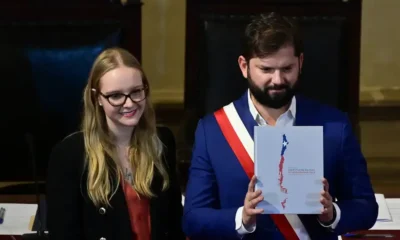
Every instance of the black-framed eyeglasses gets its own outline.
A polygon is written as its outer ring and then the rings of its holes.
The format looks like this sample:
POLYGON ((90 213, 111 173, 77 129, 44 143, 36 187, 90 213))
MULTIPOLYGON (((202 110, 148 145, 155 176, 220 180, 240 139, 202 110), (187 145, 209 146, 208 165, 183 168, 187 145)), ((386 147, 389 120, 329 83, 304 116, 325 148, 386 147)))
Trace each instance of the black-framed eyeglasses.
POLYGON ((101 96, 107 99, 107 100, 112 106, 117 107, 123 106, 125 104, 128 97, 130 98, 132 102, 137 103, 142 101, 147 97, 148 93, 148 86, 143 86, 135 89, 128 94, 118 93, 114 93, 106 95, 102 93, 99 90, 98 92, 101 96))

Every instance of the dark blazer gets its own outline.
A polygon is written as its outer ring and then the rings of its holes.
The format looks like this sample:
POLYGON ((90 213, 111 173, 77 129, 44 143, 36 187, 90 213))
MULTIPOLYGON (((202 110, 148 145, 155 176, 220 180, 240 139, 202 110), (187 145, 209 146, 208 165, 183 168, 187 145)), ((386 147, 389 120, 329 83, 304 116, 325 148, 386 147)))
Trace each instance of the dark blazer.
MULTIPOLYGON (((329 181, 329 192, 333 199, 337 198, 336 203, 341 211, 340 218, 336 228, 332 230, 321 225, 314 214, 302 214, 298 215, 312 240, 338 240, 338 235, 361 230, 367 230, 375 224, 378 213, 378 207, 367 169, 367 165, 355 136, 352 131, 350 123, 346 115, 338 110, 300 96, 296 96, 296 109, 295 126, 323 126, 324 176, 329 181)), ((249 177, 225 137, 214 114, 209 114, 199 121, 195 136, 195 145, 192 156, 189 179, 186 189, 183 223, 183 230, 191 240, 203 239, 212 240, 216 239, 233 240, 238 238, 235 228, 235 217, 237 209, 242 206, 248 189, 249 177)), ((269 214, 257 215, 257 227, 253 233, 245 235, 245 240, 283 239, 269 214)), ((236 124, 242 122, 250 138, 254 138, 254 127, 258 125, 249 110, 247 91, 242 97, 233 103, 240 119, 236 124)), ((248 157, 245 163, 254 170, 254 162, 248 157)))
MULTIPOLYGON (((95 207, 88 197, 86 181, 87 170, 84 166, 84 142, 83 133, 79 132, 69 136, 56 145, 51 155, 48 171, 47 190, 47 227, 52 240, 132 240, 133 236, 131 228, 129 214, 124 193, 120 184, 110 203, 111 207, 107 206, 95 207)), ((162 185, 160 175, 156 174, 151 187, 158 197, 150 199, 151 231, 151 240, 179 240, 184 238, 181 228, 182 207, 181 202, 181 193, 176 174, 175 140, 172 133, 168 128, 158 127, 158 135, 165 146, 163 156, 168 168, 170 179, 170 188, 162 193, 161 189, 162 185)))

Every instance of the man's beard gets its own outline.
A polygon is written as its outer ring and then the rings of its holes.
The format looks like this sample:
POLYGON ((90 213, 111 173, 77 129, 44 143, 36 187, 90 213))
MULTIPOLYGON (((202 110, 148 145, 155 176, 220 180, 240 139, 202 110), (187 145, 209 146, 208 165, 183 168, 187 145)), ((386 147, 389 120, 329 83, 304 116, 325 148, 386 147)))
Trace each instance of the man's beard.
POLYGON ((270 86, 266 87, 262 89, 255 85, 251 78, 250 72, 248 70, 248 79, 249 89, 254 98, 261 104, 265 106, 270 108, 277 109, 281 108, 289 104, 296 93, 297 87, 297 82, 292 86, 285 84, 270 86), (271 94, 268 92, 271 90, 282 90, 284 91, 271 94))

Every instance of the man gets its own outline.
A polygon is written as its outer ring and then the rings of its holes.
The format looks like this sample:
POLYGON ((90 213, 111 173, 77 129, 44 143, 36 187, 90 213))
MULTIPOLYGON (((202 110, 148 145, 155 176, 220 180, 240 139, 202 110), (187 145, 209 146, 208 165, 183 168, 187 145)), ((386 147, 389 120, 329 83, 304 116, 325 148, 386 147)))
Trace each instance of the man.
POLYGON ((243 77, 248 80, 249 90, 239 99, 212 114, 205 117, 199 122, 197 128, 184 209, 183 229, 190 240, 201 239, 320 239, 329 240, 347 232, 368 229, 373 226, 377 218, 378 208, 367 171, 366 163, 346 115, 338 110, 321 104, 296 94, 299 76, 301 72, 303 61, 302 41, 296 24, 287 18, 271 13, 254 19, 247 27, 245 33, 245 51, 238 61, 243 77), (324 126, 324 179, 322 179, 324 189, 321 193, 321 215, 272 215, 262 214, 262 210, 254 207, 263 199, 261 191, 254 191, 255 181, 252 155, 254 125, 268 125, 275 126, 324 126))

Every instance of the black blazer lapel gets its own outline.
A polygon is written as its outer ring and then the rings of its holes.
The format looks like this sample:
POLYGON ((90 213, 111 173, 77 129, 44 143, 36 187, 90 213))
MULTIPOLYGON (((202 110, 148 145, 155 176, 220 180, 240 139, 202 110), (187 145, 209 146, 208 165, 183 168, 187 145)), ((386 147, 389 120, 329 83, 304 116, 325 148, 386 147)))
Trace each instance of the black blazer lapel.
POLYGON ((166 226, 168 226, 166 217, 168 216, 167 211, 168 202, 168 198, 165 196, 166 192, 161 192, 162 186, 162 180, 160 174, 155 170, 155 175, 152 184, 152 191, 156 196, 150 199, 150 204, 151 238, 152 240, 167 239, 168 234, 168 230, 166 226))

